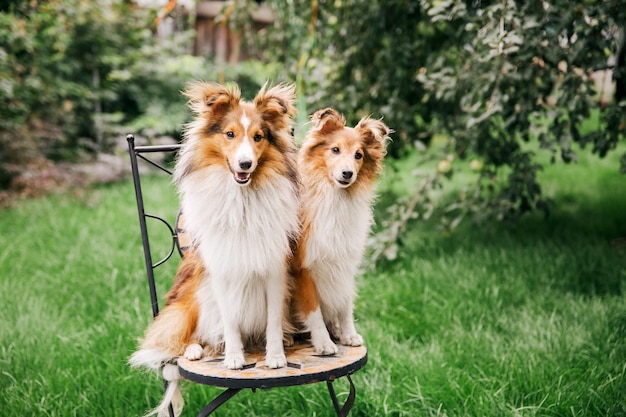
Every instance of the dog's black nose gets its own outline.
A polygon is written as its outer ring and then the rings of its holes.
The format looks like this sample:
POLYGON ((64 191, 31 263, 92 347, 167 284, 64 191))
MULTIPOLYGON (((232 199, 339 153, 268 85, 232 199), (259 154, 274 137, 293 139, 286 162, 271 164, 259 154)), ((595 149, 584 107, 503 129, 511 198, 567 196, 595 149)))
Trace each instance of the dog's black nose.
POLYGON ((351 171, 345 170, 347 171, 342 171, 342 177, 345 179, 351 179, 353 175, 353 171, 351 171))
POLYGON ((248 160, 243 160, 239 162, 239 164, 240 168, 245 170, 250 169, 252 165, 252 161, 248 160))

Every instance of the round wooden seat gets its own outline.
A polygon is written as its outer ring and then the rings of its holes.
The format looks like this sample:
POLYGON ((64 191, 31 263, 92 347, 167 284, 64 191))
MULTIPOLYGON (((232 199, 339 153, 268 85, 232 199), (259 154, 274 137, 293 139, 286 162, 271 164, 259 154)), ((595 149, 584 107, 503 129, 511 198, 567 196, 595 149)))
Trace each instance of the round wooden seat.
POLYGON ((246 364, 242 370, 231 370, 224 367, 223 362, 223 357, 205 358, 198 361, 192 361, 182 358, 177 359, 181 375, 186 379, 203 384, 227 388, 266 388, 281 387, 328 381, 351 374, 362 368, 367 363, 367 350, 364 346, 356 347, 350 347, 338 345, 339 352, 335 355, 325 356, 317 354, 309 343, 299 343, 285 350, 288 364, 285 368, 273 369, 269 368, 265 365, 263 352, 246 354, 246 364))
POLYGON ((178 358, 178 367, 182 377, 188 380, 202 384, 225 388, 227 389, 216 397, 199 413, 197 417, 207 417, 243 389, 265 389, 292 386, 322 382, 326 383, 333 405, 338 416, 342 417, 347 416, 354 403, 356 393, 354 384, 350 375, 362 368, 367 363, 367 350, 364 346, 356 347, 350 347, 338 345, 338 354, 324 356, 316 353, 309 343, 297 343, 292 347, 285 349, 288 366, 273 370, 265 365, 263 352, 250 352, 245 354, 246 364, 241 370, 229 370, 223 364, 223 357, 206 358, 196 361, 191 361, 184 358, 178 358), (342 406, 339 402, 332 384, 334 380, 345 376, 350 385, 349 395, 342 406))

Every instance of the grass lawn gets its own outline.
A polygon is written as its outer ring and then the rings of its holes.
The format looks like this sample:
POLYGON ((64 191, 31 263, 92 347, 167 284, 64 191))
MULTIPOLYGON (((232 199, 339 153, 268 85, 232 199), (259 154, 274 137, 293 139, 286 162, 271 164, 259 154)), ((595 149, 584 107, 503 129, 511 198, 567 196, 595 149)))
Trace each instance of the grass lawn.
MULTIPOLYGON (((614 239, 626 236, 626 176, 618 175, 618 153, 601 160, 583 155, 580 164, 566 167, 550 166, 542 173, 543 190, 557 202, 549 219, 536 215, 526 216, 515 229, 499 224, 476 226, 467 221, 451 235, 443 235, 431 224, 413 225, 407 234, 403 253, 394 263, 384 263, 360 277, 360 296, 356 307, 357 327, 365 337, 369 352, 369 364, 354 376, 358 398, 350 416, 626 416, 626 246, 615 245, 614 239)), ((156 376, 129 369, 125 362, 151 318, 132 184, 126 183, 94 189, 81 196, 61 195, 35 201, 25 201, 0 214, 0 416, 140 416, 161 399, 162 385, 156 376)), ((333 416, 333 410, 323 384, 300 387, 241 393, 215 413, 219 416, 333 416)), ((177 205, 172 190, 161 192, 169 180, 156 176, 143 184, 155 210, 173 220, 177 205)), ((184 383, 183 388, 187 404, 183 415, 192 416, 220 390, 184 383)), ((156 271, 161 296, 168 289, 176 265, 172 263, 156 271)), ((153 237, 167 239, 167 233, 154 223, 149 229, 153 237)), ((344 380, 334 384, 345 399, 347 385, 344 380)))

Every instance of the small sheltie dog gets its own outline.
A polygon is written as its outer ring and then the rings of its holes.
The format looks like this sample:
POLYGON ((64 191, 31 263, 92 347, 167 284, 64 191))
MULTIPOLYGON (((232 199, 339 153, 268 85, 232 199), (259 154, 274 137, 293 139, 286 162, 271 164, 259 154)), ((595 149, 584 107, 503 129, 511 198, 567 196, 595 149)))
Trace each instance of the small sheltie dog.
POLYGON ((166 415, 170 401, 178 414, 182 408, 182 398, 177 388, 179 378, 177 367, 166 363, 179 355, 195 361, 208 353, 223 350, 225 368, 240 369, 245 365, 244 346, 254 342, 265 341, 265 365, 273 369, 286 366, 282 332, 288 320, 288 272, 293 243, 299 232, 298 207, 298 183, 295 163, 297 151, 291 132, 292 119, 295 114, 295 89, 293 85, 279 85, 269 89, 264 86, 251 103, 243 101, 238 87, 199 82, 189 85, 184 93, 189 99, 189 105, 198 117, 186 127, 182 146, 174 170, 174 181, 179 192, 186 230, 192 239, 194 249, 185 255, 164 308, 147 329, 139 349, 128 359, 131 365, 163 370, 164 379, 171 381, 161 405, 152 412, 166 415))
POLYGON ((363 256, 368 234, 373 221, 372 207, 375 181, 382 168, 382 162, 386 152, 386 143, 390 130, 382 121, 365 117, 353 128, 345 126, 345 118, 333 109, 327 108, 316 112, 312 117, 311 127, 299 151, 298 166, 301 184, 300 207, 301 233, 292 265, 292 273, 295 284, 292 306, 295 310, 295 319, 311 333, 311 343, 317 352, 323 354, 335 354, 338 350, 330 334, 343 345, 358 346, 363 344, 363 338, 356 332, 353 316, 353 309, 356 292, 355 276, 363 256))

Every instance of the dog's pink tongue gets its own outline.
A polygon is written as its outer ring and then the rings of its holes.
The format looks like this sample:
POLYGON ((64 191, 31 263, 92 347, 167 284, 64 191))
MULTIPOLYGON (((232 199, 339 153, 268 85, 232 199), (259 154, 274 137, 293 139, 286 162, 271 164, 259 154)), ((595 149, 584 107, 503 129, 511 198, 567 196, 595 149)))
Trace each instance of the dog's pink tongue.
POLYGON ((237 172, 236 175, 237 179, 240 181, 245 181, 249 178, 250 174, 248 173, 237 172))

